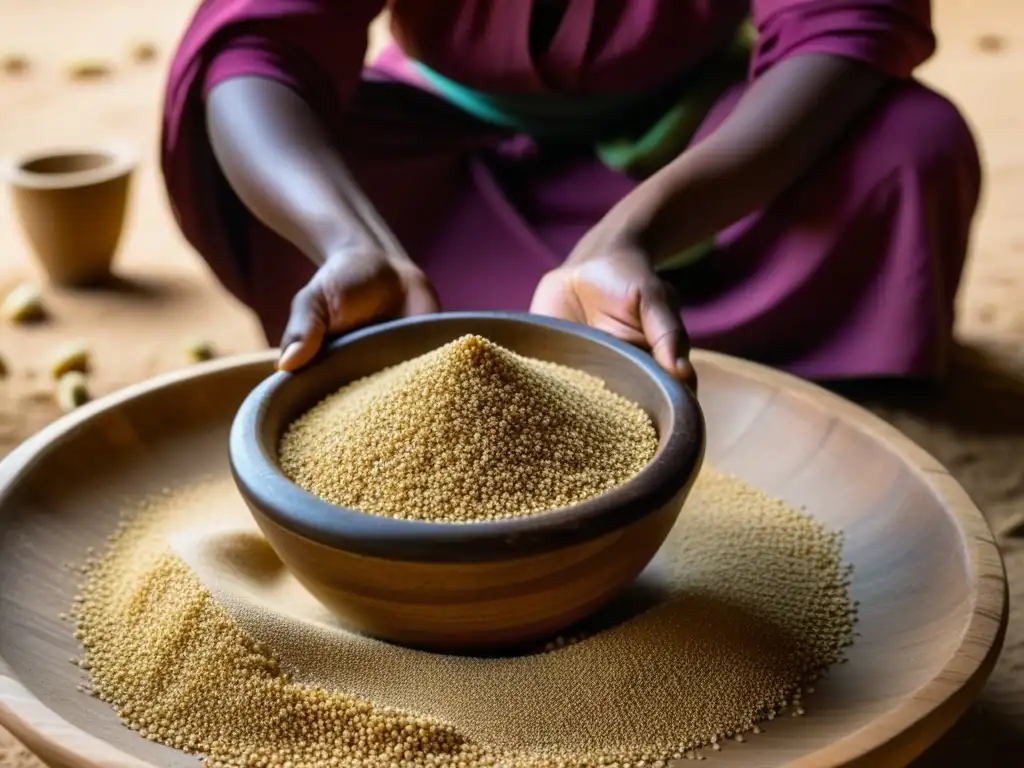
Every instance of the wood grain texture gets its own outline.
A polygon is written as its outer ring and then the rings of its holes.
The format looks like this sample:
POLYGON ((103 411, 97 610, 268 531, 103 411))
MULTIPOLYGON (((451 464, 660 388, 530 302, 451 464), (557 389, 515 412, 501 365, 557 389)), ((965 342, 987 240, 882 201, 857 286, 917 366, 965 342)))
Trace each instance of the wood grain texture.
MULTIPOLYGON (((978 510, 938 463, 894 429, 855 406, 791 377, 717 355, 697 354, 702 403, 708 423, 708 460, 846 531, 845 553, 856 569, 852 589, 861 606, 858 637, 847 664, 839 666, 808 700, 806 717, 777 719, 767 733, 739 747, 708 755, 708 766, 903 766, 938 737, 959 717, 980 689, 998 654, 1006 622, 1006 584, 999 553, 978 510)), ((0 464, 0 722, 55 766, 74 768, 175 768, 196 765, 193 758, 151 743, 122 727, 106 705, 74 691, 83 674, 66 660, 77 652, 68 626, 57 618, 75 592, 75 574, 60 566, 103 540, 124 504, 160 488, 229 470, 224 446, 235 406, 272 370, 272 353, 211 363, 136 387, 91 405, 42 431, 0 464)))
POLYGON ((377 325, 348 335, 331 345, 311 367, 296 374, 276 373, 263 382, 244 401, 234 421, 230 441, 230 460, 237 485, 272 547, 307 588, 351 626, 381 639, 429 649, 467 652, 513 646, 553 635, 612 600, 642 571, 667 537, 700 467, 705 447, 704 419, 691 393, 664 372, 647 353, 583 326, 524 313, 480 312, 423 316, 377 325), (279 468, 277 454, 280 439, 290 422, 341 386, 433 350, 468 334, 478 334, 515 353, 580 369, 605 381, 609 389, 639 404, 652 418, 660 441, 652 462, 628 482, 593 499, 565 508, 527 517, 467 524, 406 520, 366 514, 325 502, 292 483, 279 468))
POLYGON ((549 638, 606 605, 631 584, 652 559, 673 526, 690 486, 688 480, 670 501, 630 525, 583 543, 541 554, 475 563, 439 563, 369 557, 341 550, 301 537, 254 512, 257 522, 278 556, 298 580, 344 623, 371 636, 412 647, 452 653, 513 652, 517 645, 549 638))

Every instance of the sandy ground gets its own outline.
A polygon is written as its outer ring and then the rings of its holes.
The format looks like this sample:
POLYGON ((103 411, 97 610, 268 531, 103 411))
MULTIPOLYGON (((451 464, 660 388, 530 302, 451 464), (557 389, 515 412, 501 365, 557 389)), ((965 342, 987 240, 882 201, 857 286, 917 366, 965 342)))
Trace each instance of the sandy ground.
MULTIPOLYGON (((140 158, 129 225, 118 261, 119 287, 89 292, 46 292, 54 317, 48 324, 26 330, 0 326, 0 349, 13 371, 0 386, 0 456, 57 415, 46 379, 46 359, 54 344, 73 337, 90 342, 96 357, 96 396, 184 363, 183 341, 194 333, 209 338, 223 354, 252 350, 263 343, 252 317, 219 288, 173 227, 158 184, 155 159, 159 101, 168 54, 195 0, 164 0, 158 3, 129 0, 0 0, 0 55, 23 52, 31 61, 31 71, 19 77, 0 76, 0 155, 46 146, 106 141, 132 146, 140 158), (109 59, 114 75, 98 82, 70 82, 66 65, 82 57, 109 59), (153 64, 135 64, 128 51, 139 41, 155 42, 161 54, 153 64)), ((984 205, 961 298, 957 331, 963 347, 949 386, 932 394, 856 393, 858 398, 906 431, 947 465, 980 504, 996 530, 1024 509, 1024 273, 1019 267, 1024 248, 1024 220, 1017 207, 1024 194, 1024 144, 1019 139, 1021 116, 1019 95, 1024 87, 1024 4, 1018 0, 934 0, 941 52, 921 71, 922 77, 948 94, 965 110, 981 141, 987 172, 984 205)), ((920 766, 1019 764, 1024 752, 1024 612, 1013 613, 1003 655, 979 703, 941 743, 918 762, 920 766)), ((35 278, 34 268, 3 192, 0 202, 0 295, 23 278, 35 278)), ((1024 601, 1024 541, 1002 538, 1015 606, 1024 601)), ((0 730, 0 767, 24 768, 41 765, 0 730)))

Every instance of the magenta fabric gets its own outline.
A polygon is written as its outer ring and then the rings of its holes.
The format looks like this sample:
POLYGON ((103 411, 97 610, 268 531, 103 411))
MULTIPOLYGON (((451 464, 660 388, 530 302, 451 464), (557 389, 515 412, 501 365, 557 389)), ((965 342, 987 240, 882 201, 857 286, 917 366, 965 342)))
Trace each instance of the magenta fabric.
POLYGON ((931 0, 753 0, 753 20, 759 36, 751 71, 755 77, 780 60, 801 53, 830 53, 863 61, 895 77, 904 78, 934 52, 936 43, 931 27, 931 0))
MULTIPOLYGON (((926 0, 760 0, 573 0, 546 53, 533 61, 527 41, 530 3, 520 0, 394 0, 390 3, 324 0, 208 0, 201 5, 175 56, 168 84, 161 157, 168 192, 181 230, 229 290, 259 315, 271 343, 279 340, 292 294, 313 274, 305 257, 249 216, 220 176, 205 136, 202 99, 210 87, 238 74, 271 77, 296 89, 318 110, 364 189, 439 289, 445 309, 527 309, 535 285, 635 182, 609 170, 587 154, 558 155, 474 121, 418 87, 402 52, 393 46, 371 69, 362 72, 367 23, 386 5, 391 9, 396 40, 434 70, 475 88, 512 91, 592 91, 652 87, 698 62, 726 38, 750 9, 760 32, 751 78, 788 56, 824 51, 857 59, 900 79, 823 164, 773 203, 719 234, 715 252, 699 264, 669 276, 684 298, 684 318, 696 345, 755 359, 816 379, 942 373, 952 326, 953 304, 982 179, 972 133, 951 103, 909 78, 914 68, 935 50, 926 0)), ((717 103, 696 141, 720 125, 743 92, 740 85, 717 103)))

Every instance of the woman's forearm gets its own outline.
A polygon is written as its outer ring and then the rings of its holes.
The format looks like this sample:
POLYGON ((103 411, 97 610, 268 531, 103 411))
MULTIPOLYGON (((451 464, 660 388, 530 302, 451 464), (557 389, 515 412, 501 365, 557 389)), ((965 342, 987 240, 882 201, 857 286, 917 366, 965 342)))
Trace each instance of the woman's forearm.
POLYGON ((773 200, 822 158, 887 84, 889 77, 858 62, 829 54, 808 54, 783 61, 757 79, 718 130, 640 185, 612 211, 656 262, 709 237, 773 200))
POLYGON ((248 209, 269 228, 293 244, 318 265, 329 255, 349 248, 378 243, 350 200, 354 183, 312 109, 290 87, 259 77, 243 77, 223 81, 210 92, 207 103, 207 128, 214 154, 229 184, 248 209))

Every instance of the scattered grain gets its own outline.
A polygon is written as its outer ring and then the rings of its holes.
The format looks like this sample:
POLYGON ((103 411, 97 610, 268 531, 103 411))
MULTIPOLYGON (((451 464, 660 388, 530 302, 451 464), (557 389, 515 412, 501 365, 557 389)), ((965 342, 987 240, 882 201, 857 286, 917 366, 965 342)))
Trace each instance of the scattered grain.
POLYGON ((0 314, 6 320, 12 323, 19 324, 42 320, 46 314, 40 291, 35 285, 25 283, 17 286, 7 294, 0 308, 0 314))
POLYGON ((69 372, 87 373, 89 370, 91 354, 88 346, 83 341, 68 341, 57 347, 52 356, 50 366, 51 377, 55 380, 59 380, 69 372))
POLYGON ((308 688, 290 681, 268 650, 243 632, 181 561, 168 552, 161 537, 147 536, 146 525, 121 524, 109 554, 95 562, 74 613, 85 654, 79 665, 90 670, 92 693, 111 704, 124 722, 142 736, 189 752, 205 754, 207 766, 333 766, 388 765, 397 760, 408 766, 462 766, 492 759, 487 752, 463 743, 450 726, 344 695, 308 688))
POLYGON ((63 413, 69 413, 90 401, 90 395, 87 380, 84 374, 79 371, 69 371, 61 376, 57 385, 57 402, 63 413))
POLYGON ((432 352, 342 388, 299 418, 287 429, 280 446, 280 464, 288 476, 300 486, 330 502, 372 514, 411 519, 468 522, 526 516, 577 503, 607 491, 629 480, 649 463, 657 448, 657 437, 649 416, 639 407, 609 390, 600 379, 570 368, 521 356, 477 336, 465 336, 432 352))
POLYGON ((232 614, 169 547, 168 538, 189 514, 207 526, 219 508, 200 494, 190 501, 187 492, 165 494, 120 527, 109 552, 94 562, 74 612, 94 693, 115 707, 124 722, 149 739, 207 756, 207 765, 323 768, 358 765, 469 768, 592 768, 615 765, 637 768, 681 758, 704 759, 697 749, 730 738, 741 742, 757 723, 784 706, 840 657, 853 632, 840 539, 817 522, 727 476, 706 467, 661 555, 666 600, 629 620, 547 653, 489 660, 426 654, 250 608, 232 614))

